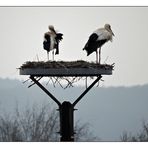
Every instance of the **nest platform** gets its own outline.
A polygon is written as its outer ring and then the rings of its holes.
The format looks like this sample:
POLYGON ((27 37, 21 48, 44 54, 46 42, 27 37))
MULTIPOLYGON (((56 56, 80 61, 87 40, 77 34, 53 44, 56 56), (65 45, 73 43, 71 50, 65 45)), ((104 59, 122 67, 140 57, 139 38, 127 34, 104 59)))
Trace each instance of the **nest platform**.
POLYGON ((39 76, 45 76, 62 77, 72 77, 91 76, 108 75, 112 75, 112 71, 114 66, 113 65, 103 64, 96 64, 96 63, 79 60, 80 61, 52 61, 42 62, 44 61, 36 62, 31 62, 29 61, 25 63, 19 68, 20 70, 20 75, 24 75, 39 76))

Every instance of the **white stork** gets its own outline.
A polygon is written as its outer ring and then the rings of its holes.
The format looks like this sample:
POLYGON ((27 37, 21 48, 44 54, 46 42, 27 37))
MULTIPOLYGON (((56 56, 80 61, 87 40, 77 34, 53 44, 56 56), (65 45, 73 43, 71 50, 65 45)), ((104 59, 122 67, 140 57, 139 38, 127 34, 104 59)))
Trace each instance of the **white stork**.
POLYGON ((100 28, 93 32, 90 36, 84 48, 82 49, 85 50, 86 50, 87 54, 87 56, 94 52, 96 52, 96 63, 98 63, 98 50, 97 50, 99 47, 99 63, 100 65, 101 57, 101 50, 102 44, 103 46, 106 42, 111 41, 112 41, 112 37, 114 36, 113 30, 112 32, 111 27, 109 24, 105 24, 104 28, 100 28))
POLYGON ((62 36, 64 35, 61 33, 57 33, 52 25, 49 25, 48 29, 49 27, 49 32, 47 32, 44 34, 44 38, 43 47, 47 52, 47 57, 49 61, 49 53, 52 49, 53 59, 54 60, 54 49, 56 49, 56 53, 55 54, 59 54, 59 42, 64 38, 62 36))

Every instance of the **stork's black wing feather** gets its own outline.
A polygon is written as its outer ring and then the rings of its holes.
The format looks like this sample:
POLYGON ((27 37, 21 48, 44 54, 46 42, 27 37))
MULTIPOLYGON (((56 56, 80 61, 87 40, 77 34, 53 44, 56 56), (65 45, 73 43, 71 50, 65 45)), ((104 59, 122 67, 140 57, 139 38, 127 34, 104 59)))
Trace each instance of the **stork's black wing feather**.
POLYGON ((50 39, 48 42, 46 41, 43 42, 43 48, 49 52, 50 48, 50 39))
POLYGON ((92 52, 97 50, 97 46, 96 42, 97 44, 98 35, 95 33, 91 34, 91 35, 88 40, 84 48, 82 49, 85 50, 86 50, 88 56, 89 55, 92 53, 92 52))
POLYGON ((94 42, 98 39, 98 35, 95 33, 94 33, 90 35, 88 42, 94 42))
POLYGON ((57 41, 61 41, 63 38, 63 34, 61 33, 57 33, 55 38, 57 41))
POLYGON ((87 56, 94 52, 94 51, 98 51, 96 50, 101 47, 107 40, 108 39, 98 40, 97 40, 99 36, 95 33, 93 33, 89 38, 89 39, 84 48, 82 49, 87 51, 87 56))
POLYGON ((57 33, 55 38, 56 42, 55 49, 56 47, 56 53, 54 54, 59 54, 59 43, 63 38, 63 34, 61 33, 57 33))
POLYGON ((50 42, 50 35, 49 34, 45 34, 44 37, 48 43, 49 40, 50 42))
POLYGON ((50 35, 49 34, 45 34, 44 37, 45 39, 43 43, 43 48, 49 52, 50 48, 51 41, 50 40, 50 35))

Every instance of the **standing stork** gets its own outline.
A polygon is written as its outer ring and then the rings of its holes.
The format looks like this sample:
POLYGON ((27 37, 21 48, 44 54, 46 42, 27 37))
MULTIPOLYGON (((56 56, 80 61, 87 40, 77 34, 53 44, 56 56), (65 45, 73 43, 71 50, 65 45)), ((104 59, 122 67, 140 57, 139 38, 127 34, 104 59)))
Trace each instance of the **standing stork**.
POLYGON ((59 54, 59 43, 63 38, 62 36, 64 35, 61 33, 57 33, 52 25, 49 25, 48 29, 49 27, 49 32, 46 32, 44 35, 43 47, 47 52, 47 57, 49 61, 49 53, 52 49, 53 61, 54 59, 54 49, 56 49, 56 50, 55 54, 59 54))
POLYGON ((102 44, 103 46, 106 42, 111 41, 112 41, 112 37, 114 36, 113 30, 112 32, 111 27, 109 24, 105 24, 104 28, 100 28, 93 32, 90 36, 84 48, 82 49, 85 50, 86 50, 87 54, 88 57, 91 53, 96 52, 96 63, 98 63, 98 47, 99 49, 99 63, 100 65, 101 57, 101 50, 102 44))

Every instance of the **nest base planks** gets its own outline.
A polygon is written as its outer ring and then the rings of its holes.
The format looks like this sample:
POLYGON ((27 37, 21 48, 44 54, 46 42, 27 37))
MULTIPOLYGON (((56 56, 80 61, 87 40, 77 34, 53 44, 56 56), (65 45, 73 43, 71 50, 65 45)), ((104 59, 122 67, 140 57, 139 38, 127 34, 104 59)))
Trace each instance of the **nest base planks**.
POLYGON ((53 61, 49 61, 47 62, 27 62, 20 67, 20 75, 24 75, 41 76, 53 76, 60 77, 65 76, 65 77, 88 76, 93 76, 106 75, 110 75, 112 74, 113 66, 111 65, 103 64, 100 65, 95 63, 91 63, 84 61, 75 61, 71 62, 57 61, 59 62, 53 61))

